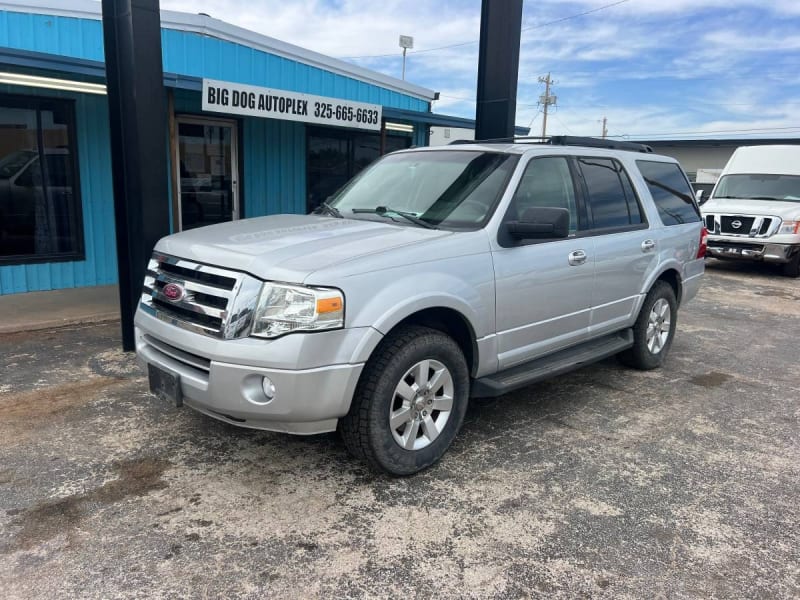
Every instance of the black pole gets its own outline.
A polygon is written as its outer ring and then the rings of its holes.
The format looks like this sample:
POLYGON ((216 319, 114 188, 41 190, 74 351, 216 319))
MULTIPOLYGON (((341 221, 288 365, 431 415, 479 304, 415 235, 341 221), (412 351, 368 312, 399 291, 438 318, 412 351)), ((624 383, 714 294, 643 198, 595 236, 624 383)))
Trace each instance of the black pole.
POLYGON ((123 351, 135 350, 133 318, 141 293, 147 262, 157 240, 169 233, 168 177, 166 162, 167 143, 166 106, 163 79, 159 0, 102 0, 106 72, 110 127, 111 149, 123 351))
POLYGON ((477 91, 476 124, 476 139, 510 138, 514 137, 517 87, 523 0, 482 0, 477 91))

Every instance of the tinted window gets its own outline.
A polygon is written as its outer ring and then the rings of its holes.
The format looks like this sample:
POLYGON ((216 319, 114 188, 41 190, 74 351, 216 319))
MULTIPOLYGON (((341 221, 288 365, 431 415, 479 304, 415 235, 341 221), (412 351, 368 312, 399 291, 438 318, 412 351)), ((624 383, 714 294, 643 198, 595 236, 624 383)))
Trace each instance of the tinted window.
POLYGON ((555 207, 568 209, 570 213, 570 232, 577 231, 577 214, 573 182, 567 160, 562 157, 545 157, 534 159, 529 162, 514 196, 508 216, 509 220, 519 219, 529 207, 555 207))
POLYGON ((79 194, 77 187, 76 151, 73 124, 73 106, 69 101, 7 95, 0 97, 0 224, 0 262, 24 263, 33 260, 80 259, 83 244, 79 194))
POLYGON ((636 161, 656 205, 661 219, 664 225, 674 225, 700 221, 700 215, 695 203, 690 185, 680 168, 677 164, 651 161, 636 161))
POLYGON ((587 189, 589 205, 593 220, 593 227, 598 229, 607 228, 625 227, 639 224, 643 222, 640 208, 633 191, 633 187, 627 175, 620 164, 612 159, 598 158, 580 158, 578 161, 587 189))

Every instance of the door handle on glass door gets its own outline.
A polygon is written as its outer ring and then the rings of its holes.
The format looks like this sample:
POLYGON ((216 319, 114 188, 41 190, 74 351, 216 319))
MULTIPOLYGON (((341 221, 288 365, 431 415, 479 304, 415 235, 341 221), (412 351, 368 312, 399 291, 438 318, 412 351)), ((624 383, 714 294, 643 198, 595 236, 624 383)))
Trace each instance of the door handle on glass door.
POLYGON ((568 257, 568 261, 571 266, 578 266, 583 264, 586 262, 587 256, 586 252, 583 250, 577 250, 570 253, 568 257))
POLYGON ((655 249, 656 243, 652 240, 648 239, 648 240, 643 241, 641 245, 641 248, 643 252, 649 252, 655 249))

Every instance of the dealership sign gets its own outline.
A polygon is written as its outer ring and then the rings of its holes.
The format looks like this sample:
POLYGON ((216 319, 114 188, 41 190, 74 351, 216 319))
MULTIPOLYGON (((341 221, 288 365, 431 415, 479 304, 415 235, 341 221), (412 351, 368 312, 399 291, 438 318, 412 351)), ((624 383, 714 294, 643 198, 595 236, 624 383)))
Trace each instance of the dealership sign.
POLYGON ((382 107, 378 105, 305 94, 235 83, 203 79, 202 106, 204 111, 296 121, 319 124, 373 130, 381 130, 382 107))

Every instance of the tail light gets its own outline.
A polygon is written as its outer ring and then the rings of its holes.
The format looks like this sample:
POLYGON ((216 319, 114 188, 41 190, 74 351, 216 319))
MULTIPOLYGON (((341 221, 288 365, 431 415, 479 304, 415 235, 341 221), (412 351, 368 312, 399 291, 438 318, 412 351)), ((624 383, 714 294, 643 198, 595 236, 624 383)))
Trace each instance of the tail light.
POLYGON ((707 250, 708 232, 707 228, 704 225, 701 230, 700 236, 700 240, 698 249, 696 257, 697 259, 704 258, 707 250))

